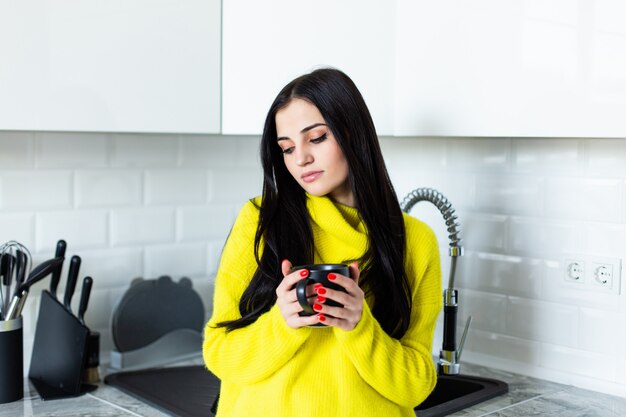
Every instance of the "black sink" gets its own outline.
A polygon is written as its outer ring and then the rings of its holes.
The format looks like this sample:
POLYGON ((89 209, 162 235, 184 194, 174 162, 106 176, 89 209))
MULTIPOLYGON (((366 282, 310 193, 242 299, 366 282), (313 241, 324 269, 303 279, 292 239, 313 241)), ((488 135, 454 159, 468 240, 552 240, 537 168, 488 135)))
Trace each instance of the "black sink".
POLYGON ((442 375, 438 377, 436 387, 426 400, 415 409, 416 416, 421 417, 433 417, 446 416, 450 414, 508 392, 508 384, 497 380, 481 377, 461 375, 451 376, 442 375))

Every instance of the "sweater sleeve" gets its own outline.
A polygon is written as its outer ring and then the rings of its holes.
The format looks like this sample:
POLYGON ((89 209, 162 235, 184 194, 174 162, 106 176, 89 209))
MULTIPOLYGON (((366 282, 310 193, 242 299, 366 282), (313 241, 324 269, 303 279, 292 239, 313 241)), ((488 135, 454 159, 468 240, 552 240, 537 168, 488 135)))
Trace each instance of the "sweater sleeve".
POLYGON ((222 380, 242 385, 255 383, 269 377, 289 361, 310 334, 310 328, 293 329, 287 325, 276 304, 249 326, 228 332, 225 327, 216 327, 217 323, 240 318, 239 301, 257 267, 254 255, 254 239, 258 218, 258 210, 252 202, 248 202, 241 210, 224 247, 215 283, 213 315, 204 329, 203 356, 207 368, 222 380))
POLYGON ((407 227, 407 263, 405 267, 412 287, 412 308, 409 328, 400 340, 391 337, 384 331, 365 302, 361 320, 353 330, 347 331, 335 328, 334 331, 342 347, 363 379, 380 394, 393 402, 405 407, 414 407, 420 404, 434 388, 436 381, 436 371, 432 355, 432 345, 436 321, 441 309, 441 272, 438 247, 435 235, 425 224, 413 222, 413 227, 407 227))

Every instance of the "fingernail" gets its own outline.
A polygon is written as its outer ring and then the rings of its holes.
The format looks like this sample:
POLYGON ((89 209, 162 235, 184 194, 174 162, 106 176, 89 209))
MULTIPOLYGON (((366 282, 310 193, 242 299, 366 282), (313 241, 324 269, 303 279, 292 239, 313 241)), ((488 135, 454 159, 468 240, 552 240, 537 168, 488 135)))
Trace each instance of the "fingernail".
POLYGON ((280 262, 283 263, 289 260, 285 259, 287 258, 284 259, 280 262))
POLYGON ((301 270, 299 274, 300 274, 301 277, 305 277, 308 276, 309 273, 308 270, 304 269, 305 270, 301 270))
POLYGON ((316 304, 313 305, 313 309, 316 311, 320 311, 322 308, 322 306, 321 305, 316 303, 316 304))
POLYGON ((320 283, 316 283, 314 286, 315 291, 318 287, 319 288, 323 286, 324 285, 320 283))
POLYGON ((326 294, 326 289, 323 288, 323 287, 319 287, 315 289, 317 293, 317 294, 322 295, 326 294))
POLYGON ((316 302, 319 303, 323 303, 326 299, 326 298, 322 296, 318 296, 316 299, 316 302))
POLYGON ((326 319, 326 317, 322 314, 318 314, 317 317, 320 322, 324 322, 326 319))
POLYGON ((332 281, 336 279, 336 274, 332 273, 329 273, 327 277, 328 277, 328 279, 332 281))

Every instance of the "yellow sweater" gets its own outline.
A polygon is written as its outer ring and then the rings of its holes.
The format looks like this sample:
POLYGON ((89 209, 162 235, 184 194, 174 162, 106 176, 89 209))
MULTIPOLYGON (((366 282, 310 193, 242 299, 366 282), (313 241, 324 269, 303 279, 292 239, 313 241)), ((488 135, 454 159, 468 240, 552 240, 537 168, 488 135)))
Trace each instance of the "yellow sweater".
MULTIPOLYGON (((288 327, 276 304, 251 325, 227 333, 224 328, 214 328, 216 323, 241 317, 238 308, 239 300, 256 269, 253 252, 254 238, 258 220, 258 209, 249 201, 240 212, 223 251, 215 285, 213 314, 204 331, 203 355, 206 365, 222 382, 217 417, 237 417, 264 416, 271 417, 342 416, 376 417, 415 416, 413 408, 422 402, 433 389, 437 379, 431 352, 435 323, 441 308, 441 276, 438 247, 433 231, 417 219, 404 215, 407 239, 407 252, 405 267, 410 281, 413 303, 409 330, 400 340, 388 337, 370 311, 371 298, 365 301, 361 321, 350 331, 333 328, 307 327, 296 329, 288 327)), ((334 204, 329 198, 308 196, 307 205, 311 216, 315 245, 315 263, 335 263, 361 258, 367 247, 366 231, 356 209, 334 204)))

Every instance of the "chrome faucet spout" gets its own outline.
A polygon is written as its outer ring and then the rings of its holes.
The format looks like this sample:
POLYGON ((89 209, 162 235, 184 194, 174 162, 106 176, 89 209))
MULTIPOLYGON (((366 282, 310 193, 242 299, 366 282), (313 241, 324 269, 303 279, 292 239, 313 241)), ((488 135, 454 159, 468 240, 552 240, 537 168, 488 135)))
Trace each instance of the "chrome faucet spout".
POLYGON ((402 211, 408 213, 415 204, 421 201, 429 201, 437 207, 443 216, 449 235, 449 253, 451 260, 448 288, 443 291, 444 329, 443 342, 438 364, 439 372, 448 375, 460 374, 460 358, 471 318, 468 321, 463 334, 460 347, 457 349, 456 338, 456 320, 458 308, 458 292, 454 287, 454 282, 456 271, 457 258, 463 255, 463 248, 460 244, 462 240, 460 236, 460 224, 451 203, 437 190, 430 188, 418 188, 409 193, 400 204, 402 211))

